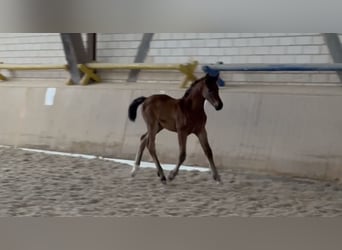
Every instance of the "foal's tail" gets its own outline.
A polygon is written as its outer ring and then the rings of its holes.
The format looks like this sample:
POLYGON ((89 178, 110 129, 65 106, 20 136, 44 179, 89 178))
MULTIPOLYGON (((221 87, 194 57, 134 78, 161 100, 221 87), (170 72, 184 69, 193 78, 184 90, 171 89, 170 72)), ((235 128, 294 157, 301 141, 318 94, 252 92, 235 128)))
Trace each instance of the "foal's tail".
POLYGON ((137 114, 137 110, 139 105, 143 103, 145 101, 146 97, 142 97, 144 96, 140 97, 139 97, 132 101, 132 102, 129 107, 128 114, 128 116, 131 121, 135 121, 137 114))

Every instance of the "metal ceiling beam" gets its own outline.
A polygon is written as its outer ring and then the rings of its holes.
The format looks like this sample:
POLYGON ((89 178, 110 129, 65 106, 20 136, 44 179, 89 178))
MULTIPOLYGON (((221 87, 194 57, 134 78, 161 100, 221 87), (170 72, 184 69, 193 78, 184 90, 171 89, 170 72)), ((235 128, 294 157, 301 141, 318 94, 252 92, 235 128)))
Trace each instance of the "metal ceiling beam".
MULTIPOLYGON (((150 44, 153 38, 154 33, 144 33, 140 44, 135 58, 134 63, 143 63, 145 60, 147 56, 150 46, 150 44)), ((128 77, 128 82, 135 82, 137 79, 140 70, 131 70, 128 77)))
MULTIPOLYGON (((323 36, 326 44, 329 50, 331 56, 335 64, 336 63, 342 63, 342 48, 341 43, 339 37, 337 33, 323 33, 323 36)), ((338 71, 336 72, 341 82, 342 82, 342 72, 338 71)))
POLYGON ((88 60, 91 61, 96 61, 96 57, 97 43, 97 38, 96 33, 87 33, 87 48, 88 60))
POLYGON ((74 84, 80 84, 80 82, 82 78, 82 74, 78 68, 78 64, 83 64, 89 62, 90 62, 88 54, 83 43, 81 33, 60 33, 61 38, 67 63, 68 65, 71 77, 71 83, 74 84))

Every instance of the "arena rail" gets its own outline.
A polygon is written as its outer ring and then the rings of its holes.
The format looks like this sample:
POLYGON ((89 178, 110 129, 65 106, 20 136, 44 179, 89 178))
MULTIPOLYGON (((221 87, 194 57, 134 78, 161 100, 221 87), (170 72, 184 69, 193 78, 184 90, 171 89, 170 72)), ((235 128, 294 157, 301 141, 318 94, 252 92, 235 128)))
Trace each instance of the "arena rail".
MULTIPOLYGON (((215 64, 210 64, 202 66, 202 71, 206 73, 210 73, 214 74, 223 71, 266 71, 264 72, 271 71, 342 71, 342 63, 316 64, 258 64, 251 63, 249 64, 226 64, 219 63, 215 64)), ((224 81, 220 78, 220 86, 224 86, 224 81)))
POLYGON ((186 87, 188 83, 197 79, 194 73, 198 64, 197 60, 189 63, 183 64, 154 64, 140 63, 124 64, 102 63, 96 62, 92 63, 80 64, 79 68, 84 74, 80 84, 87 85, 91 79, 97 82, 101 81, 99 76, 93 71, 98 70, 174 70, 179 71, 185 75, 184 79, 180 86, 181 87, 186 87))
MULTIPOLYGON (((80 84, 87 85, 92 79, 96 82, 100 82, 101 80, 100 76, 94 71, 99 70, 174 70, 179 71, 185 75, 184 79, 180 86, 181 87, 185 87, 192 81, 196 80, 196 77, 194 73, 198 65, 198 61, 194 61, 189 63, 183 64, 151 64, 143 63, 121 64, 105 63, 95 62, 83 64, 78 65, 79 70, 84 74, 81 80, 80 84)), ((68 70, 68 65, 56 64, 47 65, 23 64, 12 64, 0 63, 0 69, 13 70, 52 70, 56 69, 68 70)), ((0 74, 0 80, 4 81, 8 79, 4 75, 0 74)), ((71 84, 70 78, 67 82, 67 84, 71 84)))
MULTIPOLYGON (((2 70, 2 69, 14 71, 15 70, 59 70, 59 69, 68 71, 68 67, 67 65, 57 64, 14 64, 0 63, 0 70, 2 70)), ((7 77, 0 73, 0 80, 4 80, 3 81, 7 80, 7 77)))

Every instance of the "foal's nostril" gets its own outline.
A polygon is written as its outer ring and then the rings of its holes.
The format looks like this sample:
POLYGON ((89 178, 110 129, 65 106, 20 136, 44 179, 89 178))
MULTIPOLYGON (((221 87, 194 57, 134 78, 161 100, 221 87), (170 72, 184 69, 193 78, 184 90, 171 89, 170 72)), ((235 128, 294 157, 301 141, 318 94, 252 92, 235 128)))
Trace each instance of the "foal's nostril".
POLYGON ((223 108, 223 104, 221 101, 218 105, 217 104, 215 108, 217 111, 222 109, 223 108))

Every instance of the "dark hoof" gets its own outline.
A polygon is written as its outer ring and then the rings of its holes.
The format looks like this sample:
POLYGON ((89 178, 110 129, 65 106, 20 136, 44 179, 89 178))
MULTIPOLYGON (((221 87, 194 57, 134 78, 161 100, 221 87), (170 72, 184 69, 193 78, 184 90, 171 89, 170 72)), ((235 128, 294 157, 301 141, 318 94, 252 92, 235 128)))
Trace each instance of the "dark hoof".
POLYGON ((166 182, 166 179, 165 176, 161 177, 161 182, 164 184, 166 184, 167 180, 166 182))
POLYGON ((175 178, 176 175, 174 171, 173 170, 171 171, 170 172, 168 176, 168 180, 171 181, 175 178))
POLYGON ((216 182, 221 183, 221 179, 219 175, 214 175, 213 178, 216 182))

